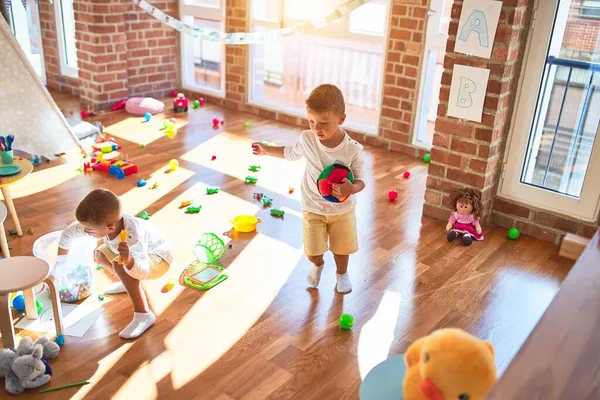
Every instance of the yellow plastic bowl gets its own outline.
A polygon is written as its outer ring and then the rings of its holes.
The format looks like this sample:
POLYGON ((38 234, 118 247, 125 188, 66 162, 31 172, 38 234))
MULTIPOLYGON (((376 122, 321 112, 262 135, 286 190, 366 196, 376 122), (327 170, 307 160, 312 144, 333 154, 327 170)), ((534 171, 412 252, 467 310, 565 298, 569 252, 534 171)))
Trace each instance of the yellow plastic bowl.
POLYGON ((252 232, 256 230, 257 224, 261 222, 261 220, 253 216, 249 215, 242 215, 236 217, 230 221, 233 225, 235 230, 242 233, 252 232))

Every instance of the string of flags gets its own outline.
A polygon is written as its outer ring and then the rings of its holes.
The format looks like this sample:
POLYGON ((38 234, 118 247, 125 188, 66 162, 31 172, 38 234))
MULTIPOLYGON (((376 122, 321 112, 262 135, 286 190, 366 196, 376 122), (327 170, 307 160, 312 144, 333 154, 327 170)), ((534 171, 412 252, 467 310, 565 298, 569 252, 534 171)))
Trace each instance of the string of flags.
POLYGON ((166 14, 145 0, 132 0, 133 2, 152 16, 177 31, 189 34, 195 38, 201 38, 209 41, 218 42, 231 45, 239 45, 261 43, 273 41, 323 27, 347 15, 354 10, 372 0, 348 0, 336 9, 324 17, 299 23, 290 27, 273 30, 265 32, 244 32, 228 33, 196 27, 182 22, 166 14))

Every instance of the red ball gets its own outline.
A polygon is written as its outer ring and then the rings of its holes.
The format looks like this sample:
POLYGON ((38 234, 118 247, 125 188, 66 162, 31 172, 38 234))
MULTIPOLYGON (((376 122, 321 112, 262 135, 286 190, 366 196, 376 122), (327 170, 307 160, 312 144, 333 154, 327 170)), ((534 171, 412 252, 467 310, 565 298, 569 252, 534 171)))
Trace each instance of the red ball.
POLYGON ((171 92, 171 96, 174 98, 177 97, 178 93, 176 90, 174 90, 171 92))
POLYGON ((221 120, 220 123, 222 125, 224 125, 224 120, 221 120))
POLYGON ((394 190, 390 190, 388 193, 388 198, 393 201, 397 199, 398 197, 398 192, 394 190))
POLYGON ((84 109, 83 108, 80 112, 81 118, 86 118, 88 115, 88 111, 84 109))
POLYGON ((199 97, 199 103, 201 106, 204 105, 205 101, 205 99, 201 97, 200 99, 199 97))
POLYGON ((410 176, 411 175, 409 171, 405 171, 407 172, 404 172, 403 177, 404 175, 404 178, 408 179, 410 176))
POLYGON ((216 160, 217 156, 215 155, 214 154, 211 158, 212 161, 216 160))
POLYGON ((213 126, 218 126, 219 124, 219 120, 217 118, 213 118, 212 121, 213 126))

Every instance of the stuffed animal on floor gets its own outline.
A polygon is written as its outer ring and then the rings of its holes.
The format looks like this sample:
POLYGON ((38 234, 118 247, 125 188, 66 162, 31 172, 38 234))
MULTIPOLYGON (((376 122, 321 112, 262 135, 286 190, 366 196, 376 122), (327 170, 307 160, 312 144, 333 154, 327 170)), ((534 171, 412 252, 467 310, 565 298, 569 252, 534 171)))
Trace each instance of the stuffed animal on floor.
POLYGON ((403 386, 404 400, 484 400, 496 381, 496 371, 494 359, 494 350, 491 343, 480 339, 460 329, 440 329, 414 342, 408 349, 405 356, 405 361, 407 368, 403 386))
POLYGON ((0 350, 0 377, 5 377, 5 387, 8 393, 13 394, 18 394, 23 393, 25 389, 37 388, 44 385, 50 381, 50 376, 52 372, 49 365, 45 360, 54 358, 58 355, 60 348, 57 344, 49 340, 45 337, 41 337, 34 342, 28 337, 24 337, 15 351, 11 349, 4 349, 0 350))
POLYGON ((341 203, 347 200, 349 196, 339 198, 333 195, 332 190, 332 185, 342 183, 344 178, 347 178, 350 182, 354 183, 354 176, 349 168, 340 164, 334 164, 327 167, 322 171, 317 180, 318 189, 323 198, 331 202, 341 203))

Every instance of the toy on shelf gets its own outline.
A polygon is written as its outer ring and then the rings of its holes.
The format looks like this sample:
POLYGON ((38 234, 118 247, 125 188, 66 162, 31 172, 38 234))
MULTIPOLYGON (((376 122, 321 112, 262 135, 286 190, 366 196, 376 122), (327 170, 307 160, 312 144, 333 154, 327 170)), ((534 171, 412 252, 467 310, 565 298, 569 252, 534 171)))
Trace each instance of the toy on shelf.
POLYGON ((250 165, 248 169, 249 171, 253 172, 257 172, 261 170, 261 166, 255 165, 250 165))
POLYGON ((219 194, 220 188, 216 187, 214 188, 207 188, 206 191, 207 195, 219 194))
POLYGON ((249 184, 256 184, 258 182, 258 178, 252 176, 248 176, 245 178, 245 182, 249 184))
POLYGON ((202 207, 203 206, 188 206, 185 213, 188 214, 198 214, 200 211, 202 207))
POLYGON ((348 330, 352 328, 354 324, 354 318, 351 314, 345 313, 340 316, 339 320, 339 324, 342 329, 348 330))
POLYGON ((147 220, 150 218, 150 213, 148 213, 145 209, 138 214, 138 217, 142 219, 147 220))
POLYGON ((474 189, 469 188, 455 189, 450 197, 450 204, 454 207, 454 211, 450 215, 449 221, 446 227, 448 241, 452 241, 459 237, 462 243, 466 246, 471 245, 473 240, 480 241, 484 239, 482 228, 479 222, 479 218, 483 209, 479 192, 474 189))
POLYGON ((188 111, 188 100, 184 95, 183 93, 178 93, 176 97, 173 99, 173 103, 174 111, 177 112, 188 111))
POLYGON ((270 210, 270 214, 275 217, 279 217, 280 218, 284 216, 285 215, 285 211, 281 209, 280 209, 275 208, 270 210))
POLYGON ((342 183, 346 178, 352 183, 354 183, 354 177, 352 171, 347 167, 341 164, 334 164, 327 167, 322 171, 317 180, 317 184, 319 192, 325 200, 332 202, 340 203, 345 201, 351 196, 338 197, 333 194, 333 185, 342 183))

